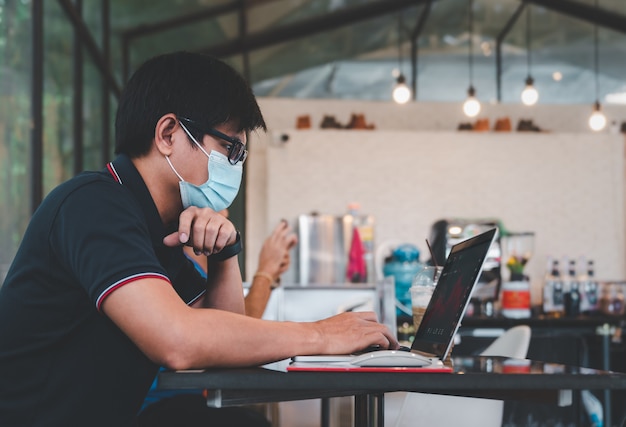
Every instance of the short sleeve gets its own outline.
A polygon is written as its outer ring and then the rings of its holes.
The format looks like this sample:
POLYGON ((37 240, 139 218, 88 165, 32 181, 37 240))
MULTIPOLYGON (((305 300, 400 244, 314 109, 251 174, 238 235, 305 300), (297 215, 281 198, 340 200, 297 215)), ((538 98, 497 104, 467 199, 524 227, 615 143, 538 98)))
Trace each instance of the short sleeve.
POLYGON ((60 205, 52 226, 50 237, 50 245, 60 261, 70 272, 84 289, 93 303, 99 307, 103 299, 115 288, 142 277, 158 277, 169 280, 154 251, 150 234, 141 207, 128 189, 117 183, 101 179, 80 186, 66 196, 60 205))

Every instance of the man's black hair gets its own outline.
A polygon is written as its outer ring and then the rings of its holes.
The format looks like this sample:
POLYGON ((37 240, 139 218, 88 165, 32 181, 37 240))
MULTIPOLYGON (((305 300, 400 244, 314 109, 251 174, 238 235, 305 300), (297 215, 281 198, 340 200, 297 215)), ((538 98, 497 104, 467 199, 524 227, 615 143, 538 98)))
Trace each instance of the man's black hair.
POLYGON ((210 128, 231 121, 238 127, 237 131, 251 131, 260 128, 266 131, 266 126, 252 90, 245 80, 230 66, 218 59, 207 55, 187 52, 176 52, 158 56, 146 61, 133 75, 126 85, 120 98, 116 118, 116 154, 124 153, 134 158, 147 154, 151 146, 157 121, 165 114, 173 113, 180 117, 189 118, 204 128, 210 128))

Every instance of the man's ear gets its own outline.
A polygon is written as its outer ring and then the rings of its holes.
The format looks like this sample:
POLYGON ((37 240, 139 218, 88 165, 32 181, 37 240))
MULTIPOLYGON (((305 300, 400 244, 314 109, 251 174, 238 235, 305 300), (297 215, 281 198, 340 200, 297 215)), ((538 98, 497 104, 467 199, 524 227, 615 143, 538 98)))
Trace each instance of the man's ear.
POLYGON ((165 156, 169 156, 172 151, 173 142, 172 137, 177 129, 178 127, 178 121, 176 117, 173 113, 168 113, 160 118, 157 122, 155 129, 155 133, 154 137, 155 147, 159 152, 165 156))

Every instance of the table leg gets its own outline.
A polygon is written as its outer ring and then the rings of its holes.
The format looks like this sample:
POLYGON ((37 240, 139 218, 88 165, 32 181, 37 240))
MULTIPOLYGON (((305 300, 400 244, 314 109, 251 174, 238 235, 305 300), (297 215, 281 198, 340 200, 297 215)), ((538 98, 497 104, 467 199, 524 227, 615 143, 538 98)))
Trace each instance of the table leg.
POLYGON ((330 425, 330 399, 328 398, 321 398, 321 427, 329 427, 330 425))
MULTIPOLYGON (((604 425, 608 426, 612 426, 612 422, 611 418, 612 412, 611 402, 612 398, 611 394, 611 390, 605 390, 604 393, 604 425)), ((604 355, 604 364, 603 368, 606 370, 610 370, 610 339, 611 339, 609 334, 605 334, 603 337, 604 355)))
MULTIPOLYGON (((596 331, 602 336, 603 370, 610 370, 610 353, 611 327, 609 324, 605 324, 596 331)), ((612 410, 611 406, 611 390, 604 390, 604 417, 603 424, 607 426, 611 426, 611 414, 612 410)))
POLYGON ((384 394, 367 394, 365 395, 355 395, 354 420, 354 427, 384 427, 384 394))

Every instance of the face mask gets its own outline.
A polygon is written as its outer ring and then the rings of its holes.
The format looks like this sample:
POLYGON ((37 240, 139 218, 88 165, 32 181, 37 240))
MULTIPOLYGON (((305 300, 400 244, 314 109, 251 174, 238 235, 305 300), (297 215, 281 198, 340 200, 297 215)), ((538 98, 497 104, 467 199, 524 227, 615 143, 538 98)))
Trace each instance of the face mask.
POLYGON ((238 192, 242 177, 243 166, 241 162, 234 165, 230 164, 226 155, 212 150, 209 155, 190 134, 188 134, 194 142, 208 158, 208 180, 203 184, 198 186, 185 181, 183 179, 173 166, 168 156, 165 158, 174 172, 180 180, 179 184, 182 202, 184 209, 193 206, 200 208, 208 207, 217 212, 227 208, 231 205, 238 192))

